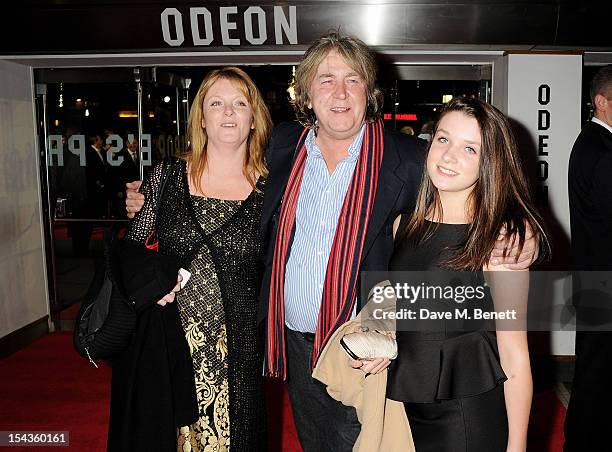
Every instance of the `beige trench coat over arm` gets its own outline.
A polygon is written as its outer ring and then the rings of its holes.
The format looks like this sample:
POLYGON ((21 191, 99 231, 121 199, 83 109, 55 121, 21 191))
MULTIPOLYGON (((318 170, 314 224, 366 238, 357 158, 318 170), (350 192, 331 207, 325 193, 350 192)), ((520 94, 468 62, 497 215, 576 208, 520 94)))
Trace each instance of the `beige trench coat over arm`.
POLYGON ((347 361, 348 357, 340 344, 340 340, 345 334, 356 331, 362 324, 358 317, 341 326, 333 335, 321 353, 317 364, 313 372, 313 377, 325 384, 331 397, 345 405, 355 407, 361 426, 361 431, 353 450, 355 452, 414 452, 415 449, 409 424, 404 410, 403 403, 386 398, 387 371, 366 377, 360 369, 354 369, 349 366, 347 361))

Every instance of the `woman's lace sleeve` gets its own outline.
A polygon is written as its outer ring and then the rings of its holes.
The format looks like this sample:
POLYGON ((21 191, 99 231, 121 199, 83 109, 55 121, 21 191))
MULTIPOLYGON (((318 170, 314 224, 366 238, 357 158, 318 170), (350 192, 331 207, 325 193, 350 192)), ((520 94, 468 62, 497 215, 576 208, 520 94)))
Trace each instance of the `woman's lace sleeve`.
POLYGON ((156 222, 156 210, 159 199, 161 185, 164 174, 164 166, 163 162, 155 165, 143 182, 140 191, 144 195, 145 199, 142 209, 138 212, 130 223, 124 239, 145 245, 148 237, 155 228, 156 222))

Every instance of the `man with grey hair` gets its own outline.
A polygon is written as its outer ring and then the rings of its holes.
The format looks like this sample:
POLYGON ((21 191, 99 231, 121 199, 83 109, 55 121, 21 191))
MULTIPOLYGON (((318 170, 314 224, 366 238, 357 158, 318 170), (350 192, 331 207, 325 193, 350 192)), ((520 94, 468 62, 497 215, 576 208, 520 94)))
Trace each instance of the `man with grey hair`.
MULTIPOLYGON (((415 200, 422 172, 424 153, 416 139, 383 128, 381 118, 382 94, 375 86, 376 66, 374 56, 364 43, 352 37, 331 33, 312 43, 296 72, 294 109, 299 122, 281 124, 275 129, 268 149, 267 160, 270 171, 265 194, 262 220, 267 252, 261 295, 261 319, 267 318, 265 370, 268 375, 287 379, 290 398, 300 442, 305 451, 350 451, 361 429, 354 408, 345 406, 328 395, 324 385, 312 377, 312 369, 320 352, 333 332, 361 309, 358 285, 360 271, 386 270, 393 249, 392 222, 399 214, 410 210, 415 200)), ((377 359, 360 366, 365 373, 378 373, 389 364, 389 360, 377 359)))
MULTIPOLYGON (((583 128, 572 149, 569 165, 569 200, 570 208, 572 269, 576 272, 597 271, 612 271, 612 237, 612 64, 599 69, 592 82, 590 94, 595 115, 583 128)), ((612 371, 612 331, 581 331, 587 327, 595 327, 612 321, 612 306, 610 298, 601 293, 594 297, 586 292, 575 300, 577 321, 575 370, 565 427, 565 451, 596 451, 609 449, 609 415, 602 415, 601 410, 607 410, 612 403, 612 389, 609 382, 612 371)), ((574 278, 574 285, 579 284, 579 279, 574 278)))

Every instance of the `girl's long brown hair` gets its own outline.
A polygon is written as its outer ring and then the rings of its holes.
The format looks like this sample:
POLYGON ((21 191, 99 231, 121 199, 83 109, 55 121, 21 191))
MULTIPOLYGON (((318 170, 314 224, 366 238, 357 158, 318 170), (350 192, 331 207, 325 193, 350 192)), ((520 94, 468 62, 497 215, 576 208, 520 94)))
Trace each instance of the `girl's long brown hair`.
POLYGON ((202 174, 206 166, 207 151, 206 153, 207 138, 206 130, 202 127, 203 109, 203 101, 210 88, 220 79, 227 79, 245 96, 252 110, 254 129, 250 132, 247 143, 247 151, 243 167, 243 173, 254 189, 257 181, 257 174, 264 176, 268 174, 264 159, 266 146, 271 134, 272 123, 269 111, 260 93, 252 79, 240 68, 229 66, 209 72, 202 82, 194 99, 189 116, 187 133, 189 144, 185 156, 191 167, 190 179, 196 190, 201 191, 200 183, 202 174))
MULTIPOLYGON (((489 260, 496 241, 503 227, 509 243, 518 240, 518 257, 525 243, 526 225, 530 227, 536 236, 541 238, 546 249, 541 251, 548 253, 550 248, 546 235, 543 221, 534 206, 528 181, 524 174, 516 143, 509 123, 504 114, 489 104, 477 99, 462 97, 453 99, 447 103, 434 130, 430 144, 435 138, 440 120, 449 112, 459 112, 473 118, 478 122, 482 140, 479 173, 479 177, 468 199, 468 211, 471 219, 467 238, 456 251, 453 257, 442 265, 455 270, 480 270, 489 260)), ((436 229, 436 223, 427 223, 426 218, 431 215, 441 218, 443 213, 438 191, 431 181, 425 164, 423 176, 414 212, 403 234, 420 244, 429 239, 436 229)), ((507 244, 504 255, 508 252, 507 244)))

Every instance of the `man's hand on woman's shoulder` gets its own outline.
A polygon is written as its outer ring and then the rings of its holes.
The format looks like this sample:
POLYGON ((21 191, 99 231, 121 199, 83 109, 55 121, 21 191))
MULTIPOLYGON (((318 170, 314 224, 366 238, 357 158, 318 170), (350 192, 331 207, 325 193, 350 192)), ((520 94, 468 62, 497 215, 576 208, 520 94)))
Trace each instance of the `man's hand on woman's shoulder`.
POLYGON ((502 265, 511 270, 525 270, 529 268, 538 257, 539 253, 539 235, 535 234, 531 227, 526 222, 525 241, 524 245, 519 255, 518 240, 517 235, 508 237, 504 228, 501 230, 492 253, 491 254, 490 264, 494 266, 498 265, 502 265), (508 247, 508 251, 505 259, 503 254, 506 247, 508 247))
POLYGON ((126 184, 127 189, 126 192, 126 206, 127 214, 128 218, 132 219, 138 211, 139 212, 144 204, 144 195, 138 192, 138 190, 143 182, 139 180, 127 183, 126 184))

